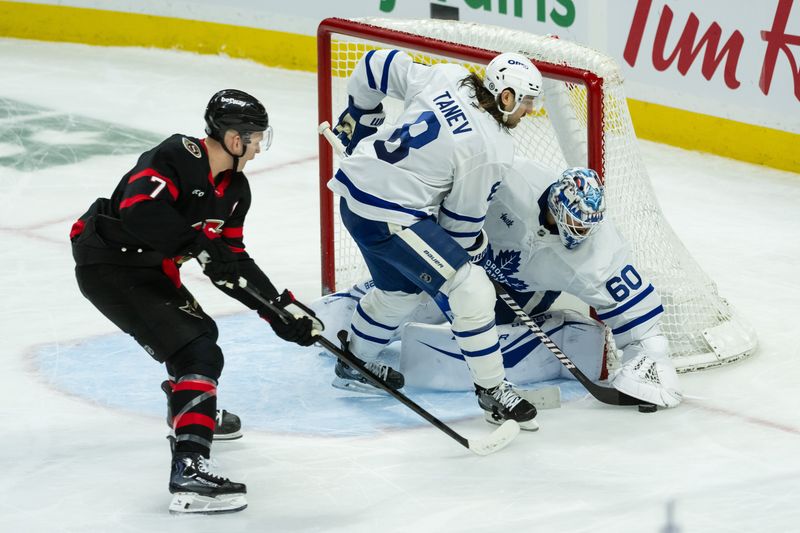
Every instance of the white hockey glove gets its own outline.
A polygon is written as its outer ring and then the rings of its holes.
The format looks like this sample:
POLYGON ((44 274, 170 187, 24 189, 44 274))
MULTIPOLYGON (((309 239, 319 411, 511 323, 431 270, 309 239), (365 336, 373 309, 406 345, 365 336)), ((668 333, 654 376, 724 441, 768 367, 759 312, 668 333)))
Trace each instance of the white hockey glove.
POLYGON ((654 359, 648 356, 646 352, 642 352, 621 366, 610 382, 614 388, 631 396, 662 407, 674 407, 681 403, 683 397, 679 380, 674 366, 670 360, 654 359))
POLYGON ((344 146, 345 146, 347 155, 351 155, 360 140, 377 132, 378 127, 383 124, 385 117, 382 104, 380 104, 372 110, 363 110, 355 106, 352 96, 349 99, 349 104, 347 108, 340 116, 336 125, 333 130, 344 146))

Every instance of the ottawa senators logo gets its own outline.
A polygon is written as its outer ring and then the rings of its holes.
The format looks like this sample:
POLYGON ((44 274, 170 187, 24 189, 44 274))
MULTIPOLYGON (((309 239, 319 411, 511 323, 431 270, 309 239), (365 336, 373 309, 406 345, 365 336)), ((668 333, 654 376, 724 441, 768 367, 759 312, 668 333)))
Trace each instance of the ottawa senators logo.
POLYGON ((202 158, 202 154, 201 150, 196 143, 185 137, 183 137, 182 141, 184 146, 194 157, 199 159, 202 158))
POLYGON ((217 236, 222 234, 222 228, 226 222, 218 219, 208 219, 192 224, 192 227, 196 229, 204 232, 210 238, 215 238, 217 236))

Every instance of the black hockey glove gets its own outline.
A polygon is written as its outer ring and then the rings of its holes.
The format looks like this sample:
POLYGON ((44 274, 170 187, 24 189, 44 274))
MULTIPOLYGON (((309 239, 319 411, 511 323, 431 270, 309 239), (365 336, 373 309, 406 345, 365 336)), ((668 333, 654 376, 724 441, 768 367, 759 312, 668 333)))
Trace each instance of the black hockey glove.
POLYGON ((214 283, 231 289, 237 285, 239 276, 238 258, 230 249, 228 245, 221 239, 209 239, 205 234, 201 233, 191 250, 191 255, 197 258, 202 267, 204 272, 214 283))
POLYGON ((349 96, 349 106, 340 116, 336 125, 333 130, 346 148, 346 153, 350 156, 360 140, 375 133, 380 125, 384 123, 385 117, 382 104, 380 104, 372 110, 364 110, 357 108, 354 104, 352 96, 349 96))
MULTIPOLYGON (((294 317, 289 311, 280 314, 275 312, 266 305, 258 310, 258 314, 271 325, 277 336, 286 341, 295 343, 301 346, 309 346, 314 343, 318 333, 313 331, 314 322, 307 316, 294 317)), ((290 304, 295 302, 293 295, 287 289, 282 294, 272 301, 275 306, 283 309, 290 304)), ((309 309, 304 307, 304 312, 308 313, 312 316, 316 316, 314 312, 309 309)))

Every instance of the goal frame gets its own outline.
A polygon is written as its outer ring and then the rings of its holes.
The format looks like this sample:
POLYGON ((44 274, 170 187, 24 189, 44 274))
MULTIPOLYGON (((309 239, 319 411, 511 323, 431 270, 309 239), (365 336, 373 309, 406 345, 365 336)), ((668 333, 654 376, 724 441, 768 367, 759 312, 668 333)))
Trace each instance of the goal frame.
MULTIPOLYGON (((328 122, 332 124, 332 87, 331 44, 333 36, 337 34, 366 39, 384 44, 405 47, 454 59, 477 63, 488 64, 500 51, 468 46, 412 34, 387 28, 383 28, 341 18, 328 18, 319 23, 317 35, 318 79, 318 123, 328 122)), ((567 82, 582 84, 586 88, 587 108, 587 128, 588 166, 596 171, 600 179, 604 179, 605 167, 603 137, 604 125, 603 98, 603 78, 587 70, 530 59, 544 76, 567 82)), ((333 149, 322 135, 318 137, 319 158, 321 285, 323 295, 332 293, 336 289, 333 194, 326 185, 333 174, 333 149)))

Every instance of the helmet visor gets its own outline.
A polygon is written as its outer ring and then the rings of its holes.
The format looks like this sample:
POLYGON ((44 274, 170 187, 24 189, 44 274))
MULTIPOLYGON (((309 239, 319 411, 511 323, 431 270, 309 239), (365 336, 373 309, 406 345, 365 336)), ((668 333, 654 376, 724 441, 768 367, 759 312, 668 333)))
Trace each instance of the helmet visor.
POLYGON ((271 126, 267 126, 267 129, 263 131, 251 132, 242 133, 242 139, 245 144, 253 143, 258 145, 259 152, 265 152, 270 148, 273 138, 273 131, 271 126))

